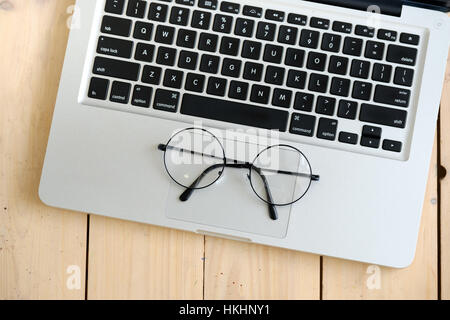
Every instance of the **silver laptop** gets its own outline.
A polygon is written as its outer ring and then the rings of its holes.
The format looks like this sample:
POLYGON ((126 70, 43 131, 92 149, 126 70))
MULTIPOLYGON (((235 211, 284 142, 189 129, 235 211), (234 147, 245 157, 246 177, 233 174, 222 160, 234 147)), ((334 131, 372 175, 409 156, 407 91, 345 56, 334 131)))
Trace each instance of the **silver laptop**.
POLYGON ((449 1, 356 1, 248 0, 232 1, 210 0, 78 0, 68 44, 39 191, 41 201, 52 206, 238 240, 399 268, 409 266, 414 257, 450 38, 449 1))

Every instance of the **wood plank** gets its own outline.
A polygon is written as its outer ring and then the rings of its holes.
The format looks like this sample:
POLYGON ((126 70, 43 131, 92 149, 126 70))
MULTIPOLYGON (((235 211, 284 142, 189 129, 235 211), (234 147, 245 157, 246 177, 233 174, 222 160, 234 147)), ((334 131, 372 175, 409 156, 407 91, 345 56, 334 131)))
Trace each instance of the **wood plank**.
POLYGON ((169 229, 111 219, 98 216, 90 216, 89 256, 88 261, 88 299, 203 299, 203 267, 204 237, 196 234, 169 229))
POLYGON ((449 54, 445 80, 440 113, 440 158, 441 166, 446 168, 447 173, 444 179, 441 180, 440 185, 440 191, 441 195, 440 200, 440 215, 441 219, 440 228, 440 240, 441 246, 440 250, 441 258, 441 298, 448 300, 450 299, 450 54, 449 54))
POLYGON ((366 264, 324 257, 323 262, 323 299, 437 299, 438 286, 437 271, 437 178, 436 170, 437 162, 437 141, 435 141, 430 169, 430 174, 428 182, 415 260, 411 266, 405 269, 395 269, 368 265, 366 264))
POLYGON ((86 249, 86 215, 45 207, 38 198, 38 187, 58 84, 64 56, 68 33, 66 23, 68 6, 72 4, 74 0, 42 1, 10 1, 0 1, 0 37, 1 49, 0 70, 0 99, 1 103, 0 122, 1 135, 0 140, 1 168, 0 193, 0 299, 83 299, 85 295, 84 280, 86 249), (69 288, 66 284, 69 279, 74 280, 69 288))
POLYGON ((205 244, 205 299, 320 299, 320 257, 315 255, 303 253, 282 249, 210 237, 206 237, 205 244))

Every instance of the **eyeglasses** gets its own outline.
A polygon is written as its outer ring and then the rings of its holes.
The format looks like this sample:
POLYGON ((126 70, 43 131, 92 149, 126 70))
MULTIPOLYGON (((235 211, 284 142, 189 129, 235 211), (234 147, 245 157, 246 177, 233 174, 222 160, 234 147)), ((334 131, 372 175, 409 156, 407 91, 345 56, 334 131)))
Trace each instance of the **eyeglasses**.
POLYGON ((164 166, 169 176, 174 182, 186 189, 180 196, 179 201, 188 201, 195 191, 209 187, 216 183, 224 174, 225 168, 243 169, 248 170, 247 178, 253 191, 259 199, 265 202, 268 206, 269 217, 274 220, 278 220, 277 206, 285 206, 293 204, 303 198, 310 188, 312 181, 319 181, 319 176, 312 173, 311 165, 305 155, 295 147, 282 144, 270 146, 259 152, 252 162, 240 161, 226 157, 224 147, 217 137, 208 130, 201 128, 187 128, 173 135, 166 144, 159 144, 158 149, 164 152, 164 166))

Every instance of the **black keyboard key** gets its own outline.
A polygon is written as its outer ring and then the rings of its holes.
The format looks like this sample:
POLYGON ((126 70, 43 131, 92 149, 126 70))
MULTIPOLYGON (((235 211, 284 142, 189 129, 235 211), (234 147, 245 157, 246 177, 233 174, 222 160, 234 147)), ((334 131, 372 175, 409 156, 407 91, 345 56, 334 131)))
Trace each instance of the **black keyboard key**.
POLYGON ((305 88, 306 80, 307 75, 306 72, 298 70, 289 70, 288 74, 287 85, 289 87, 299 89, 303 89, 305 88))
POLYGON ((193 15, 191 23, 191 27, 199 29, 208 30, 210 25, 211 17, 211 13, 202 11, 197 11, 197 10, 193 12, 193 15))
POLYGON ((190 91, 201 93, 203 92, 205 83, 205 76, 203 75, 192 73, 188 73, 187 76, 185 86, 185 90, 190 91))
POLYGON ((263 22, 259 22, 258 25, 256 36, 257 39, 269 41, 273 41, 275 38, 276 29, 276 25, 272 23, 263 22))
POLYGON ((418 45, 420 40, 420 36, 413 34, 405 33, 401 33, 400 38, 400 42, 407 44, 414 45, 418 45))
POLYGON ((159 22, 165 22, 167 18, 168 10, 168 6, 163 4, 152 2, 151 4, 150 2, 150 7, 148 17, 149 20, 151 20, 159 22))
POLYGON ((330 93, 334 95, 346 97, 348 96, 350 88, 350 80, 348 79, 333 77, 331 84, 330 93))
POLYGON ((359 119, 360 121, 382 125, 400 128, 405 128, 406 124, 407 112, 403 110, 388 108, 380 106, 367 104, 362 104, 359 119))
POLYGON ((379 60, 382 60, 384 55, 384 50, 385 46, 383 43, 379 42, 371 41, 367 41, 366 45, 365 56, 367 58, 379 60))
POLYGON ((314 28, 324 29, 325 30, 329 29, 330 24, 330 20, 321 18, 313 17, 310 20, 310 26, 314 28))
POLYGON ((363 41, 362 39, 354 38, 350 37, 346 37, 344 41, 343 53, 346 54, 356 56, 360 56, 362 51, 363 41))
POLYGON ((288 47, 286 54, 285 62, 284 63, 289 66, 297 67, 298 68, 302 68, 304 60, 305 52, 304 50, 289 48, 288 47))
POLYGON ((372 80, 376 81, 385 82, 390 82, 392 71, 392 66, 378 63, 375 63, 373 69, 372 76, 372 80))
POLYGON ((142 79, 142 82, 149 84, 155 85, 159 85, 161 80, 162 69, 159 67, 145 65, 143 69, 142 79))
POLYGON ((178 62, 178 67, 184 69, 196 70, 198 58, 198 53, 189 51, 181 51, 180 54, 178 62))
POLYGON ((297 39, 298 29, 294 27, 288 26, 280 26, 278 36, 278 42, 288 44, 294 45, 296 43, 297 39))
POLYGON ((310 76, 309 84, 308 89, 315 92, 325 93, 327 89, 329 78, 328 76, 319 74, 312 73, 310 76))
POLYGON ((234 33, 239 36, 250 37, 252 37, 254 28, 254 21, 249 19, 238 18, 236 21, 236 24, 234 33))
POLYGON ((328 70, 331 73, 343 75, 346 75, 347 73, 349 59, 345 57, 337 56, 331 56, 330 59, 328 70))
POLYGON ((159 47, 156 62, 159 64, 169 66, 173 66, 175 63, 176 58, 177 54, 177 50, 172 48, 164 47, 159 47))
POLYGON ((149 108, 151 101, 153 89, 150 87, 143 86, 139 85, 134 86, 133 96, 132 94, 131 104, 135 106, 145 108, 149 108))
POLYGON ((175 35, 175 28, 170 26, 158 25, 157 30, 156 28, 155 42, 171 45, 173 42, 175 35))
POLYGON ((239 55, 238 54, 240 43, 240 39, 236 38, 226 37, 222 37, 220 49, 220 53, 227 55, 235 56, 239 55))
POLYGON ((301 135, 311 137, 314 135, 315 129, 316 117, 309 115, 301 114, 297 113, 293 113, 292 116, 289 132, 293 134, 301 135))
POLYGON ((226 91, 227 81, 226 79, 214 77, 210 77, 208 81, 207 89, 207 93, 212 95, 219 96, 225 96, 226 91))
POLYGON ((375 149, 379 148, 380 143, 380 139, 378 138, 376 138, 363 136, 361 138, 361 146, 372 148, 376 148, 375 149))
POLYGON ((361 25, 357 25, 355 28, 355 34, 358 35, 366 37, 370 37, 370 38, 374 37, 375 31, 375 29, 370 27, 361 25))
POLYGON ((324 33, 323 35, 321 49, 325 51, 335 52, 339 52, 341 40, 341 36, 327 33, 324 33))
POLYGON ((266 69, 265 82, 271 84, 278 85, 282 85, 284 81, 285 69, 280 67, 270 66, 269 65, 266 69))
POLYGON ((300 46, 316 49, 318 46, 319 39, 320 33, 316 31, 308 30, 304 29, 301 31, 300 42, 300 46))
POLYGON ((201 8, 213 10, 216 10, 217 8, 217 0, 198 0, 198 6, 201 8))
POLYGON ((294 103, 294 109, 306 112, 311 112, 313 107, 314 97, 314 95, 308 93, 298 92, 297 91, 294 103))
POLYGON ((372 91, 372 84, 364 82, 359 81, 355 81, 353 87, 352 97, 355 99, 366 100, 366 101, 370 100, 372 91))
POLYGON ((396 41, 397 39, 397 32, 395 31, 383 29, 379 29, 377 35, 378 39, 392 41, 396 41))
POLYGON ((345 132, 340 132, 339 135, 339 139, 338 137, 339 142, 349 144, 356 145, 358 141, 358 135, 353 133, 345 132))
POLYGON ((166 87, 178 89, 181 89, 183 81, 183 77, 184 75, 182 71, 167 69, 166 69, 164 77, 163 84, 166 87))
POLYGON ((129 58, 131 57, 133 44, 131 41, 113 38, 102 36, 100 36, 97 47, 97 53, 114 56, 116 57, 129 58))
POLYGON ((177 110, 180 97, 180 93, 175 91, 170 91, 161 89, 157 89, 156 92, 154 101, 153 106, 154 109, 169 112, 173 112, 174 114, 177 110))
POLYGON ((335 111, 336 99, 323 96, 319 96, 317 99, 316 109, 316 113, 326 115, 333 116, 335 111))
POLYGON ((257 18, 261 18, 263 13, 263 9, 259 7, 245 5, 243 9, 243 15, 257 18))
POLYGON ((105 15, 102 20, 101 31, 101 32, 109 34, 127 37, 130 35, 132 21, 128 19, 114 17, 105 15))
POLYGON ((355 120, 357 115, 358 103, 353 101, 345 100, 340 100, 338 110, 337 116, 341 118, 355 120))
POLYGON ((326 62, 327 58, 327 55, 322 53, 314 52, 310 52, 308 55, 307 68, 313 70, 320 71, 324 71, 325 69, 326 62))
POLYGON ((195 2, 195 0, 176 0, 175 2, 178 4, 190 6, 194 6, 195 2))
POLYGON ((377 85, 376 87, 374 99, 375 102, 386 104, 403 107, 408 107, 411 93, 410 90, 380 85, 377 85))
POLYGON ((247 40, 245 40, 243 44, 243 46, 241 56, 244 58, 255 60, 259 60, 260 58, 262 46, 260 42, 256 42, 247 40))
POLYGON ((383 142, 382 146, 383 150, 395 152, 401 152, 402 148, 402 142, 391 140, 385 139, 383 142))
POLYGON ((216 99, 188 94, 184 94, 181 110, 182 114, 194 116, 209 119, 227 122, 254 127, 262 128, 272 130, 278 130, 282 132, 286 132, 287 123, 289 114, 287 111, 235 102, 222 99, 216 99))
POLYGON ((258 85, 253 85, 252 87, 250 99, 253 102, 264 104, 267 104, 269 101, 270 91, 270 87, 258 85))
POLYGON ((105 6, 105 12, 116 14, 122 14, 123 12, 125 0, 107 0, 105 6))
POLYGON ((94 61, 93 72, 94 74, 106 76, 128 80, 137 81, 140 69, 140 65, 136 63, 129 62, 100 57, 96 57, 94 61))
POLYGON ((416 62, 416 59, 418 51, 417 49, 408 47, 393 45, 389 45, 386 60, 390 62, 414 66, 416 62))
POLYGON ((147 2, 142 0, 129 0, 128 2, 127 13, 126 11, 127 16, 139 18, 143 18, 145 14, 147 2))
POLYGON ((198 47, 199 50, 211 52, 215 52, 217 48, 218 38, 218 36, 214 34, 205 33, 201 33, 200 36, 198 47))
POLYGON ((189 18, 190 12, 191 11, 187 8, 179 7, 173 6, 175 7, 172 7, 170 16, 170 20, 169 20, 171 24, 183 26, 187 26, 189 18))
POLYGON ((246 100, 248 95, 248 90, 249 86, 248 83, 237 81, 232 81, 231 80, 228 97, 240 100, 246 100))
POLYGON ((377 138, 381 138, 382 133, 382 129, 378 127, 371 126, 365 125, 364 127, 363 125, 362 136, 377 138))
POLYGON ((153 59, 155 48, 155 46, 150 44, 142 43, 138 43, 136 47, 135 56, 134 55, 135 60, 143 61, 146 62, 150 63, 154 60, 153 59))
POLYGON ((291 13, 288 16, 288 23, 293 24, 304 26, 307 24, 307 17, 304 15, 302 15, 291 13))
POLYGON ((191 48, 191 49, 195 47, 196 40, 197 34, 195 31, 183 29, 179 29, 177 37, 177 46, 182 47, 191 48))
POLYGON ((226 15, 216 14, 214 19, 213 30, 214 31, 224 33, 230 33, 233 25, 233 17, 231 16, 226 15))
POLYGON ((238 14, 240 11, 240 4, 236 3, 223 1, 221 4, 220 10, 227 13, 238 14))
POLYGON ((333 141, 336 139, 336 134, 338 125, 338 121, 333 119, 324 118, 320 118, 318 127, 317 136, 318 138, 333 141))
POLYGON ((112 84, 110 96, 110 101, 118 103, 127 104, 129 100, 130 91, 132 86, 128 83, 120 82, 115 80, 112 84))
POLYGON ((261 64, 246 62, 244 69, 243 78, 247 80, 255 81, 259 81, 262 79, 263 69, 263 65, 261 64))
POLYGON ((277 64, 281 63, 281 62, 283 55, 283 47, 274 45, 266 44, 263 59, 264 61, 272 63, 277 63, 277 64))
POLYGON ((352 31, 352 24, 350 23, 348 23, 336 21, 333 24, 333 28, 332 26, 333 31, 344 33, 351 33, 352 31))
POLYGON ((394 79, 394 83, 399 85, 411 87, 412 86, 414 75, 414 70, 412 69, 397 67, 395 73, 394 79))
POLYGON ((95 99, 105 100, 106 99, 109 85, 109 81, 110 80, 93 77, 94 78, 91 78, 90 84, 88 92, 88 97, 95 99))
POLYGON ((370 62, 361 60, 356 60, 356 59, 352 61, 352 64, 350 74, 353 78, 354 77, 366 79, 369 77, 370 67, 370 62))
POLYGON ((233 59, 225 58, 223 59, 222 70, 222 75, 237 78, 240 76, 241 70, 242 61, 233 59))
POLYGON ((292 96, 292 91, 278 88, 276 88, 273 94, 272 105, 285 108, 289 108, 291 104, 292 96))
POLYGON ((220 60, 221 59, 217 56, 210 55, 204 54, 202 57, 200 65, 200 71, 213 74, 216 74, 218 71, 220 60))
POLYGON ((281 11, 267 9, 266 11, 265 18, 268 20, 278 21, 280 22, 284 21, 285 13, 281 11))
POLYGON ((142 40, 150 41, 153 29, 153 25, 154 24, 137 21, 135 25, 133 36, 134 38, 142 40))

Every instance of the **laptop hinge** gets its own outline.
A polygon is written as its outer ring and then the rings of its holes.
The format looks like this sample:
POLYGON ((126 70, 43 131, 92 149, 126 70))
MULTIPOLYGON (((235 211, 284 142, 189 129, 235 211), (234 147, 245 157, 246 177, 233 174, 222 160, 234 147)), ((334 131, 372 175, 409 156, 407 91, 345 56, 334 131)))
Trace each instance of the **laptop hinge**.
POLYGON ((401 16, 402 6, 405 5, 429 9, 446 12, 450 12, 450 0, 305 0, 325 4, 354 9, 379 13, 394 16, 401 16))

